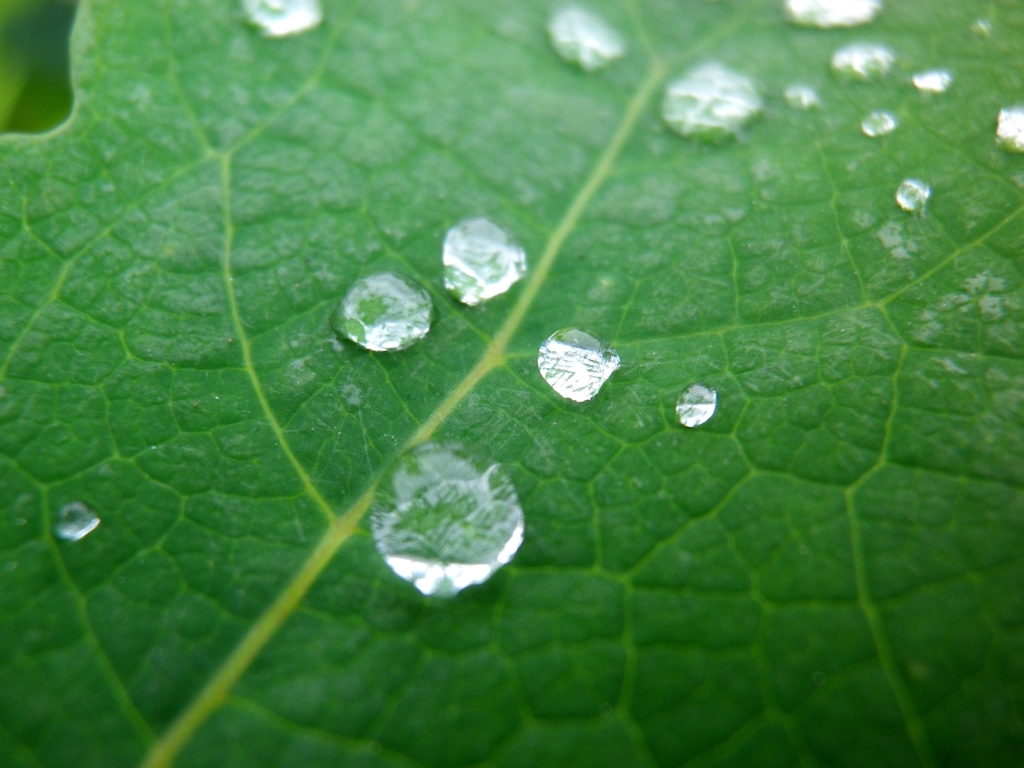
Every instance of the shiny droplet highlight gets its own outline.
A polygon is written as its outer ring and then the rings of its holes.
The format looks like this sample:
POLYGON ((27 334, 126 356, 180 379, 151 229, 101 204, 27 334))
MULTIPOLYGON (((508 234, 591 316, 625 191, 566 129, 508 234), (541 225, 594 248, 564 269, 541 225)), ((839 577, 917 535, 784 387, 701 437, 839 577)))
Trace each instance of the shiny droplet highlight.
POLYGON ((1007 151, 1015 153, 1024 153, 1024 104, 1004 109, 999 112, 996 136, 998 146, 1007 151))
POLYGON ((717 407, 717 391, 700 384, 693 384, 679 396, 676 407, 676 412, 681 424, 685 427, 692 428, 705 424, 714 414, 717 407))
POLYGON ((562 397, 578 402, 590 401, 600 390, 611 374, 620 367, 620 358, 614 351, 594 336, 578 329, 563 329, 550 336, 540 347, 538 358, 538 367, 543 378, 562 397))
POLYGON ((784 98, 787 104, 794 109, 807 110, 818 108, 822 105, 820 98, 815 90, 809 86, 796 84, 786 88, 784 94, 784 98))
POLYGON ((694 69, 668 86, 662 105, 662 116, 668 126, 681 135, 711 141, 717 141, 736 136, 741 128, 762 111, 762 101, 751 79, 728 69, 717 63, 708 63, 694 69))
POLYGON ((341 302, 331 321, 335 330, 365 348, 374 351, 392 351, 405 349, 424 337, 430 329, 432 310, 431 301, 426 291, 403 277, 389 273, 382 273, 363 278, 354 283, 341 302))
POLYGON ((492 573, 512 559, 523 541, 524 517, 515 488, 499 464, 481 461, 458 445, 427 442, 401 457, 388 482, 383 485, 371 514, 370 526, 375 545, 391 569, 426 595, 452 596, 468 586, 486 581, 492 573))
POLYGON ((882 9, 882 0, 787 0, 785 5, 787 18, 795 24, 820 28, 853 27, 871 22, 882 9))
POLYGON ((928 184, 918 179, 905 179, 898 188, 895 197, 898 204, 903 210, 914 213, 923 213, 932 190, 928 184))
POLYGON ((625 54, 626 48, 625 42, 621 35, 601 17, 581 7, 571 6, 557 11, 550 20, 548 30, 552 45, 559 56, 568 62, 578 64, 584 71, 591 72, 604 67, 625 54))
POLYGON ((871 138, 875 138, 887 135, 893 132, 898 126, 898 119, 892 114, 885 111, 873 111, 861 121, 861 129, 864 134, 871 138))
POLYGON ((316 27, 324 20, 320 0, 242 0, 243 10, 249 22, 258 28, 265 37, 277 38, 302 33, 316 27))
POLYGON ((79 541, 97 528, 100 524, 101 520, 95 512, 79 500, 65 505, 59 511, 53 526, 53 532, 56 537, 65 541, 79 541))
POLYGON ((842 77, 853 80, 866 81, 883 77, 889 72, 895 60, 894 54, 885 46, 876 44, 858 43, 853 43, 837 50, 833 55, 831 65, 834 71, 842 77))
POLYGON ((952 75, 949 71, 943 70, 932 70, 916 74, 912 77, 912 81, 915 87, 921 92, 941 93, 945 92, 949 88, 953 81, 952 75))
POLYGON ((472 306, 504 293, 525 274, 527 266, 525 253, 508 232, 485 218, 472 218, 464 221, 451 228, 446 235, 443 248, 443 260, 445 276, 445 287, 463 303, 472 306))

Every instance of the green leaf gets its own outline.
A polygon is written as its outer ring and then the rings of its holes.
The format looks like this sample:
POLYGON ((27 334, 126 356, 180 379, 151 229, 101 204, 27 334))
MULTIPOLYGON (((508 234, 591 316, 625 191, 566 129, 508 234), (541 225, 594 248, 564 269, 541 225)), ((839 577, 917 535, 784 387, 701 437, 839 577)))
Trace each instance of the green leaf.
POLYGON ((236 0, 85 1, 74 35, 75 112, 67 127, 44 137, 3 139, 0 236, 0 765, 24 767, 387 766, 609 766, 1022 766, 1024 736, 1024 160, 994 147, 997 112, 1024 99, 1024 15, 1019 4, 893 0, 869 28, 823 31, 786 25, 778 0, 588 2, 627 37, 627 57, 590 76, 559 60, 544 37, 549 1, 325 2, 325 24, 304 36, 268 41, 244 23, 236 0), (460 441, 504 465, 517 486, 528 526, 520 554, 488 582, 449 600, 423 598, 377 557, 364 520, 378 479, 402 449, 428 438, 460 441), (354 279, 389 268, 430 289, 438 317, 427 339, 403 353, 373 354, 333 339, 329 315, 354 279), (708 146, 674 136, 657 115, 666 80, 710 59, 756 77, 766 112, 737 142, 708 146), (528 250, 531 273, 508 294, 469 310, 443 294, 440 246, 448 226, 476 214, 502 222, 528 250), (593 401, 578 405, 554 395, 535 368, 539 342, 563 326, 579 326, 612 343, 624 362, 593 401), (833 50, 856 39, 887 43, 897 54, 897 68, 881 83, 843 83, 827 70, 833 50), (717 415, 690 431, 674 419, 676 396, 697 381, 719 391, 717 415), (53 538, 54 515, 73 500, 97 510, 103 523, 78 543, 53 538), (892 195, 906 177, 926 180, 934 189, 925 218, 901 212, 892 195), (860 134, 859 121, 874 108, 895 112, 900 129, 874 141, 860 134), (780 96, 795 81, 816 87, 825 105, 819 111, 792 111, 780 96), (908 75, 938 66, 955 74, 948 94, 920 94, 908 75), (992 24, 988 37, 971 30, 979 16, 992 24))

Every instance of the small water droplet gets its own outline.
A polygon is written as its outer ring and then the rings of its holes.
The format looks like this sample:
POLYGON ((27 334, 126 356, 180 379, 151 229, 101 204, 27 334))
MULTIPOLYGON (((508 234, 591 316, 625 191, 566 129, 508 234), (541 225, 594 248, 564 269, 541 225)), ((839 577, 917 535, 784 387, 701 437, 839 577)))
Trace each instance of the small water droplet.
POLYGON ((851 27, 864 24, 873 20, 882 8, 881 0, 786 0, 786 13, 790 21, 796 24, 821 28, 851 27))
POLYGON ((1024 104, 1004 109, 999 112, 997 131, 997 145, 1007 151, 1017 153, 1024 153, 1024 104))
POLYGON ((717 407, 717 392, 701 384, 693 384, 680 395, 676 407, 677 414, 682 425, 689 428, 693 428, 705 424, 714 414, 717 407))
POLYGON ((375 351, 403 350, 424 337, 430 329, 432 308, 427 292, 403 277, 389 273, 381 273, 360 279, 349 289, 332 319, 335 330, 363 347, 375 351))
POLYGON ((323 16, 320 0, 243 0, 243 8, 249 22, 260 29, 264 37, 277 38, 305 32, 316 27, 322 22, 323 16))
POLYGON ((890 134, 898 127, 898 122, 895 116, 888 112, 884 111, 874 111, 862 120, 861 127, 863 133, 867 136, 873 138, 884 136, 890 134))
POLYGON ((543 378, 559 395, 576 402, 584 402, 592 399, 615 370, 619 368, 621 362, 619 356, 602 342, 588 333, 575 329, 563 329, 551 335, 540 347, 538 358, 538 367, 543 378))
POLYGON ((59 538, 66 541, 79 541, 98 527, 101 521, 94 511, 81 502, 75 501, 63 506, 58 513, 53 529, 55 535, 59 538))
POLYGON ((941 93, 945 92, 953 82, 953 76, 948 70, 931 70, 913 75, 912 81, 917 89, 924 92, 941 93))
POLYGON ((833 55, 831 65, 834 71, 839 75, 848 79, 866 81, 886 75, 891 68, 895 60, 894 54, 886 47, 878 44, 858 43, 853 43, 837 50, 833 55))
POLYGON ((383 489, 371 515, 370 526, 376 547, 392 570, 426 595, 452 596, 470 585, 485 582, 492 573, 512 559, 523 541, 524 518, 515 488, 499 465, 481 462, 458 445, 427 442, 401 457, 388 485, 383 489))
POLYGON ((623 56, 626 49, 625 42, 620 34, 599 16, 583 8, 572 6, 557 11, 550 20, 548 30, 552 44, 556 52, 567 62, 578 64, 584 71, 591 72, 606 66, 611 62, 623 56))
POLYGON ((820 98, 815 90, 809 86, 796 84, 789 86, 785 89, 784 96, 785 100, 789 106, 795 109, 807 110, 817 108, 821 106, 821 102, 820 98))
POLYGON ((526 254, 508 232, 485 218, 473 218, 461 222, 448 231, 443 248, 443 261, 445 269, 445 287, 466 305, 475 306, 481 302, 504 293, 526 273, 526 254))
POLYGON ((901 183, 896 193, 895 198, 898 204, 903 210, 914 213, 920 213, 924 211, 927 202, 931 194, 931 187, 925 182, 915 179, 907 179, 901 183))
POLYGON ((985 19, 977 19, 972 26, 971 29, 977 35, 988 38, 992 35, 992 26, 991 22, 985 19))
POLYGON ((672 129, 681 135, 716 141, 736 136, 742 127, 761 112, 762 101, 751 79, 713 62, 694 68, 682 78, 669 84, 662 105, 662 117, 672 129))

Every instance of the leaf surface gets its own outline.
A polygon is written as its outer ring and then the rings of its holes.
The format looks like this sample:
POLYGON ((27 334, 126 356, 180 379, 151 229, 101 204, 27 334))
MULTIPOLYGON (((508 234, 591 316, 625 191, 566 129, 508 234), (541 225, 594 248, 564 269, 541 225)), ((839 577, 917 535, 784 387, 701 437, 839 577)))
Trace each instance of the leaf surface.
POLYGON ((87 1, 80 9, 73 43, 77 104, 70 124, 49 136, 4 138, 0 233, 0 764, 14 766, 393 766, 615 766, 1021 766, 1024 752, 1024 164, 994 145, 997 112, 1024 99, 1024 16, 1016 3, 893 2, 865 29, 817 31, 787 26, 776 0, 590 2, 628 39, 628 56, 593 76, 559 61, 545 38, 548 2, 325 2, 325 24, 299 37, 267 41, 245 25, 233 0, 87 1), (376 555, 364 521, 379 477, 404 448, 428 438, 460 441, 507 467, 526 511, 526 541, 511 566, 452 600, 424 599, 376 555), (404 353, 372 354, 333 339, 328 317, 355 278, 395 270, 430 289, 438 316, 428 338, 404 353), (666 80, 710 59, 756 77, 766 113, 735 143, 707 146, 672 135, 657 114, 666 80), (501 221, 527 248, 532 270, 509 294, 469 310, 443 294, 440 248, 447 227, 478 214, 501 221), (544 337, 572 325, 611 341, 624 364, 589 404, 558 398, 538 375, 535 353, 544 337), (856 39, 886 43, 898 54, 895 70, 879 83, 844 84, 827 70, 833 50, 856 39), (718 413, 703 427, 685 431, 674 418, 676 396, 696 381, 719 391, 718 413), (58 510, 76 500, 100 512, 101 526, 77 543, 58 541, 50 532, 58 510), (934 190, 924 218, 900 211, 892 195, 906 177, 925 179, 934 190), (858 123, 872 109, 892 110, 901 125, 890 137, 866 139, 858 123), (794 82, 815 86, 825 104, 819 111, 792 111, 780 96, 794 82), (939 66, 955 75, 948 94, 918 93, 908 75, 939 66))

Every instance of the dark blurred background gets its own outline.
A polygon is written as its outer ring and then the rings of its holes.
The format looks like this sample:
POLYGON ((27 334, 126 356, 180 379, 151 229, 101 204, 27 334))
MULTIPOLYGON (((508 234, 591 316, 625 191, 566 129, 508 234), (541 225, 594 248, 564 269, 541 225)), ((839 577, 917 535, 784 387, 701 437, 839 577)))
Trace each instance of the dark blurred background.
POLYGON ((75 10, 75 0, 0 0, 0 131, 37 133, 53 129, 68 117, 72 103, 69 61, 69 37, 75 10))

